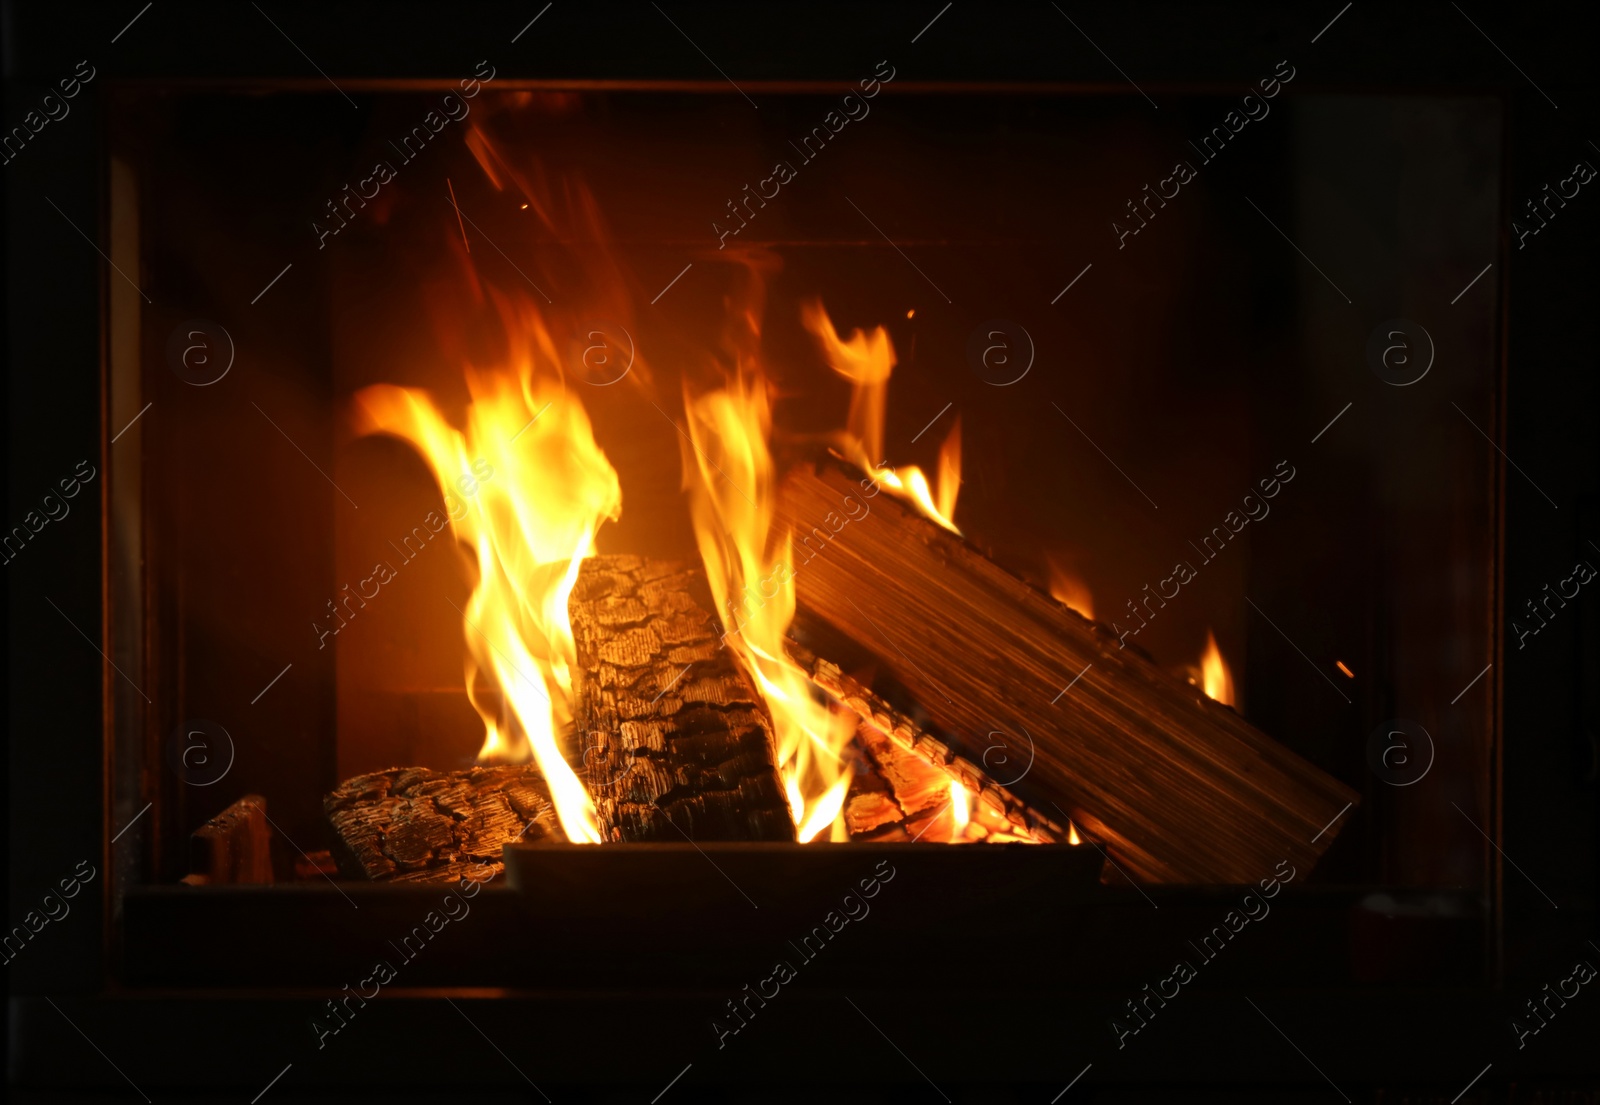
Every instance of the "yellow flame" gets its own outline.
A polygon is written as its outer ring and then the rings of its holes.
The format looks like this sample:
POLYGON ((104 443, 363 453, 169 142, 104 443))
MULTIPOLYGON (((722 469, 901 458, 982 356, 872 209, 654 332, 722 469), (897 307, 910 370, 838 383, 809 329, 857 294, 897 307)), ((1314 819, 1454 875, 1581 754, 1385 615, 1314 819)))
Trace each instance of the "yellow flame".
POLYGON ((885 327, 879 326, 869 332, 853 330, 848 339, 841 339, 820 301, 802 305, 802 323, 817 338, 829 367, 853 383, 845 433, 839 442, 846 457, 887 489, 915 505, 923 514, 952 532, 960 533, 953 520, 960 484, 960 424, 957 418, 940 451, 938 492, 931 489, 927 478, 917 466, 904 466, 904 476, 882 463, 888 382, 896 362, 893 346, 885 327))
POLYGON ((942 444, 939 456, 939 479, 936 505, 938 518, 945 519, 946 528, 954 530, 953 518, 961 482, 961 427, 959 415, 953 422, 952 429, 942 444))
POLYGON ((1074 824, 1070 820, 1067 844, 1072 845, 1080 845, 1082 841, 1078 832, 1074 824))
MULTIPOLYGON (((797 829, 797 840, 801 843, 810 842, 824 830, 838 824, 842 826, 840 815, 848 791, 849 777, 845 775, 839 778, 823 793, 797 829)), ((835 834, 834 839, 846 839, 847 829, 843 836, 835 834)))
POLYGON ((594 440, 588 417, 576 397, 563 391, 553 343, 536 310, 526 307, 508 314, 513 363, 491 371, 466 370, 469 403, 463 430, 451 425, 425 391, 388 385, 369 387, 355 395, 360 431, 392 434, 410 443, 429 464, 448 505, 453 535, 474 557, 479 577, 464 611, 467 691, 487 731, 479 760, 525 761, 531 753, 549 787, 563 831, 574 842, 599 843, 601 836, 592 800, 562 753, 559 737, 571 725, 575 648, 567 605, 583 559, 594 554, 594 535, 603 521, 620 515, 621 495, 617 474, 594 440), (493 473, 470 490, 460 480, 477 465, 493 473), (495 689, 502 691, 504 707, 494 701, 495 689))
POLYGON ((1212 632, 1208 629, 1205 649, 1201 658, 1202 688, 1207 696, 1225 705, 1234 706, 1234 687, 1230 670, 1220 652, 1212 632))
POLYGON ((806 819, 806 801, 800 785, 799 776, 792 772, 780 772, 784 783, 792 820, 799 827, 806 819))
POLYGON ((841 753, 855 732, 852 714, 835 712, 813 695, 810 679, 786 654, 785 637, 796 610, 790 534, 775 530, 775 470, 767 443, 772 422, 765 379, 741 373, 724 388, 685 399, 690 440, 683 448, 685 478, 694 529, 711 588, 727 634, 725 639, 763 696, 773 720, 778 763, 800 842, 810 841, 831 827, 833 840, 847 838, 842 812, 850 777, 841 753))
POLYGON ((1049 593, 1057 600, 1090 620, 1094 620, 1094 610, 1092 594, 1088 586, 1081 578, 1066 570, 1052 557, 1048 560, 1049 576, 1049 593))
POLYGON ((971 819, 971 796, 968 790, 959 780, 951 779, 949 788, 952 818, 952 826, 949 839, 954 842, 963 840, 965 830, 971 819))

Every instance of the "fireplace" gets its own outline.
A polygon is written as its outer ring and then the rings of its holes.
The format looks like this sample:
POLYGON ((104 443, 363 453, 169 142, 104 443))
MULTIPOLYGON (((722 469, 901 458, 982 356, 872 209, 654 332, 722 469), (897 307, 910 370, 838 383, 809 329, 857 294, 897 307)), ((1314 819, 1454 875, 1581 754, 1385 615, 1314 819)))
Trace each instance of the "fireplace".
POLYGON ((1580 1089, 1594 895, 1592 489, 1561 434, 1593 396, 1519 374, 1587 326, 1547 306, 1583 234, 1584 158, 1459 14, 1435 69, 1368 69, 1330 43, 1371 15, 1273 16, 1248 46, 1175 10, 1150 27, 1116 13, 1043 10, 1006 35, 1047 36, 1075 53, 1065 69, 1028 43, 1017 71, 959 49, 992 18, 948 8, 836 14, 865 37, 746 46, 724 17, 644 8, 627 28, 549 5, 479 42, 457 27, 386 59, 355 50, 351 12, 250 11, 183 28, 152 7, 88 63, 43 67, 75 34, 27 15, 47 124, 7 148, 13 210, 41 207, 15 234, 40 276, 12 287, 13 348, 12 395, 51 422, 16 420, 12 533, 14 731, 54 734, 13 744, 13 1079, 31 1092, 395 1094, 462 1083, 511 1098, 759 1094, 776 1083, 895 1101, 1005 1085, 997 1100, 1129 1100, 1179 1085, 1238 1099, 1580 1089), (172 42, 224 31, 250 43, 236 63, 174 56, 172 42), (615 56, 536 60, 579 41, 615 42, 615 56))

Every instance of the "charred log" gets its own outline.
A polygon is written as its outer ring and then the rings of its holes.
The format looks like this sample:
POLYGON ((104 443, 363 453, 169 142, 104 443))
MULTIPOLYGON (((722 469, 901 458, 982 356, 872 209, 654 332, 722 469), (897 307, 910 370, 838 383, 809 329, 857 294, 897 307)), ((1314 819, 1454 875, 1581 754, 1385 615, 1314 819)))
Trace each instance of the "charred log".
POLYGON ((533 765, 507 765, 443 772, 422 768, 396 768, 352 778, 324 798, 324 810, 342 847, 334 850, 341 872, 353 877, 400 882, 447 881, 462 877, 481 882, 500 873, 502 847, 513 840, 563 839, 543 777, 533 765))
POLYGON ((191 873, 182 881, 191 885, 224 884, 270 884, 274 881, 271 854, 269 825, 265 814, 266 800, 258 795, 246 795, 198 828, 191 836, 191 873))
POLYGON ((607 840, 794 840, 794 828, 776 764, 771 724, 765 705, 722 640, 702 571, 684 564, 625 556, 604 556, 585 561, 569 604, 580 667, 575 721, 583 747, 586 781, 607 840))

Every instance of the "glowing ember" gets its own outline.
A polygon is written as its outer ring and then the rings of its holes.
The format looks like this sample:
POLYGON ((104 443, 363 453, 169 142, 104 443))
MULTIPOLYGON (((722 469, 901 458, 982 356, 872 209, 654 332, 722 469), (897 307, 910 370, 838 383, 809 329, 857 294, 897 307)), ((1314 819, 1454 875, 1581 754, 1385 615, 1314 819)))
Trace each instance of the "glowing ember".
POLYGON ((1094 611, 1092 595, 1088 586, 1082 579, 1071 573, 1051 558, 1048 562, 1049 572, 1049 593, 1057 600, 1090 620, 1094 620, 1094 611))
POLYGON ((587 415, 576 397, 564 391, 553 352, 556 347, 534 307, 504 310, 512 363, 492 370, 466 369, 470 400, 461 430, 447 422, 428 392, 380 384, 355 395, 360 431, 392 434, 410 443, 429 464, 442 492, 464 507, 450 512, 452 532, 474 559, 479 577, 464 611, 467 692, 487 729, 479 760, 524 761, 531 754, 547 782, 564 832, 574 843, 601 841, 593 803, 564 756, 557 737, 571 724, 575 649, 567 604, 583 558, 594 555, 593 535, 604 520, 618 517, 622 500, 617 474, 595 442, 587 415), (462 473, 487 460, 495 475, 472 493, 453 498, 462 473))
POLYGON ((724 388, 685 401, 691 442, 682 449, 692 520, 709 582, 727 632, 726 640, 763 696, 773 720, 779 766, 800 842, 807 842, 828 831, 833 840, 849 838, 842 813, 850 779, 841 751, 854 735, 854 714, 835 712, 813 695, 810 679, 786 654, 784 641, 796 607, 789 533, 775 531, 775 470, 767 444, 771 423, 767 386, 762 376, 741 374, 724 388))
POLYGON ((1231 706, 1235 705, 1233 680, 1229 669, 1220 652, 1213 634, 1208 630, 1205 650, 1201 657, 1202 689, 1207 696, 1225 705, 1231 706))
POLYGON ((1355 678, 1353 672, 1341 661, 1336 661, 1336 665, 1341 672, 1349 678, 1355 678))
POLYGON ((846 431, 837 442, 843 455, 896 495, 914 504, 926 516, 952 532, 960 533, 953 520, 960 483, 960 423, 957 417, 940 451, 938 493, 933 492, 924 473, 916 466, 904 466, 903 476, 883 463, 883 441, 889 379, 896 362, 893 346, 886 329, 880 326, 868 333, 855 329, 848 339, 841 339, 821 303, 813 302, 802 307, 802 321, 818 340, 828 365, 853 384, 846 431))

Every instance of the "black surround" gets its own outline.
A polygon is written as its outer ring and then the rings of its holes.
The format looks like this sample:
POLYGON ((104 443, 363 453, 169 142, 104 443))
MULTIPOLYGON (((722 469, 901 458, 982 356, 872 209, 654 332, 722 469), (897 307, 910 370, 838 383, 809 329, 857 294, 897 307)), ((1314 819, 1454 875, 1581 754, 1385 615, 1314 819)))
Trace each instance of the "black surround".
MULTIPOLYGON (((1600 966, 1595 906, 1600 828, 1600 695, 1594 599, 1585 588, 1532 636, 1517 612, 1585 560, 1599 563, 1594 200, 1586 187, 1532 224, 1525 205, 1597 158, 1590 18, 1581 8, 1413 6, 1089 5, 667 6, 667 15, 752 96, 829 92, 893 56, 896 95, 1031 94, 1130 97, 1120 66, 1155 100, 1240 95, 1287 55, 1299 70, 1285 96, 1459 97, 1487 105, 1498 132, 1498 240, 1477 289, 1499 304, 1476 423, 1494 442, 1456 425, 1486 485, 1484 623, 1469 652, 1491 666, 1478 684, 1486 740, 1472 763, 1447 765, 1483 803, 1481 862, 1454 886, 1438 878, 1421 894, 1374 878, 1376 842, 1329 854, 1330 878, 1284 889, 1269 921, 1164 1005, 1144 995, 1171 973, 1172 952, 1236 906, 1243 888, 1159 888, 972 885, 936 853, 902 865, 909 881, 884 890, 883 917, 771 1000, 743 1006, 749 1024, 729 1036, 719 1014, 772 972, 765 943, 710 896, 535 908, 513 887, 490 887, 473 904, 478 932, 446 932, 331 1037, 327 1006, 371 975, 368 946, 405 932, 445 891, 307 884, 188 896, 142 830, 111 838, 172 785, 165 772, 114 745, 109 705, 131 694, 95 649, 118 655, 113 613, 125 551, 113 548, 111 473, 113 301, 110 158, 127 107, 181 94, 330 91, 324 79, 254 6, 5 4, 8 128, 88 59, 95 75, 6 165, 9 527, 88 463, 71 511, 10 562, 10 927, 86 864, 95 875, 9 964, 8 1078, 23 1100, 248 1100, 299 1099, 652 1100, 723 1100, 799 1099, 848 1084, 858 1100, 1050 1100, 1081 1074, 1065 1100, 1452 1100, 1481 1072, 1464 1101, 1587 1100, 1553 1093, 1600 1094, 1600 997, 1547 998, 1583 959, 1600 966), (1527 1000, 1542 1000, 1549 1026, 1517 1042, 1527 1000), (1159 1014, 1117 1043, 1130 999, 1159 1014), (873 966, 931 963, 911 981, 873 966), (953 894, 957 902, 937 924, 918 922, 953 894)), ((561 3, 437 9, 423 4, 271 5, 266 10, 343 90, 365 101, 442 87, 490 56, 504 87, 736 95, 653 4, 600 9, 561 3)), ((239 126, 264 126, 262 177, 285 176, 304 137, 248 114, 239 126)), ((1363 309, 1361 332, 1390 316, 1446 317, 1462 279, 1432 301, 1363 309)), ((824 893, 787 904, 761 934, 805 930, 833 906, 824 893)), ((1354 414, 1383 402, 1358 348, 1348 369, 1366 388, 1354 414)), ((1463 654, 1444 658, 1456 686, 1480 668, 1463 654)), ((1352 775, 1381 806, 1393 793, 1352 775)), ((1271 310, 1273 288, 1251 290, 1271 310)))

